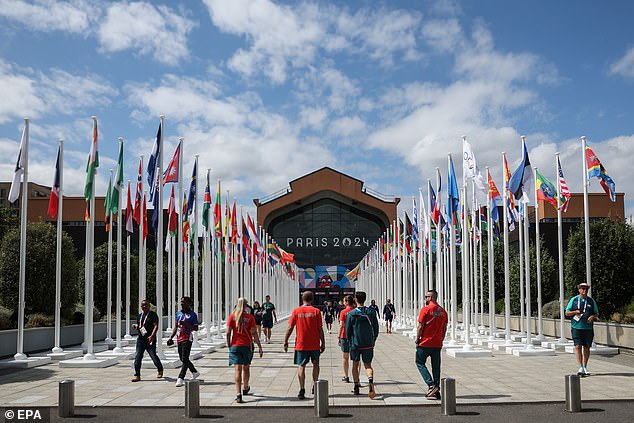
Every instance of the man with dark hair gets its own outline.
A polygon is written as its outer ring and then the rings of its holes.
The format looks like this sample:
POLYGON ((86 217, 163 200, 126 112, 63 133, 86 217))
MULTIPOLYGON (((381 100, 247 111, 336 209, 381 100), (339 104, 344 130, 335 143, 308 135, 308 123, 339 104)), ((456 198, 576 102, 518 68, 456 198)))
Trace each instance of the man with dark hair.
POLYGON ((343 358, 342 362, 344 375, 342 381, 349 383, 349 347, 346 332, 346 321, 348 313, 354 309, 354 298, 350 295, 345 295, 344 300, 346 308, 341 311, 339 317, 339 326, 338 343, 343 354, 343 358))
POLYGON ((131 381, 136 382, 141 381, 140 373, 143 356, 146 350, 157 369, 157 378, 163 378, 163 366, 159 358, 156 353, 156 349, 158 324, 158 317, 156 313, 150 309, 150 302, 144 299, 141 303, 142 312, 138 315, 136 323, 131 327, 139 332, 136 342, 136 353, 134 363, 135 374, 131 381))
POLYGON ((295 327, 297 328, 294 350, 294 362, 298 367, 297 372, 300 389, 297 398, 301 400, 305 399, 305 367, 310 360, 313 365, 313 370, 312 374, 313 382, 313 389, 312 393, 314 393, 314 383, 318 380, 320 371, 319 362, 320 354, 325 351, 325 341, 322 323, 322 316, 320 310, 312 305, 314 297, 312 291, 305 291, 302 296, 303 304, 293 310, 286 333, 283 346, 284 352, 288 352, 288 341, 295 327))
POLYGON ((274 323, 277 323, 277 318, 274 304, 270 300, 270 295, 265 295, 265 301, 262 305, 263 314, 262 319, 262 325, 264 332, 267 344, 271 343, 271 331, 274 323))
POLYGON ((352 367, 352 372, 354 383, 354 387, 353 394, 360 395, 360 385, 359 376, 360 370, 360 361, 363 361, 366 373, 369 383, 369 398, 373 399, 376 395, 374 383, 372 363, 374 346, 379 333, 379 328, 378 319, 374 310, 364 305, 366 298, 366 293, 358 290, 355 294, 355 300, 357 307, 349 312, 346 319, 346 334, 349 346, 349 354, 350 358, 353 362, 352 367))
POLYGON ((575 353, 578 365, 580 366, 577 375, 584 377, 590 374, 587 369, 587 365, 594 336, 593 326, 593 322, 598 320, 598 308, 595 300, 588 296, 589 285, 583 282, 578 285, 579 295, 575 296, 571 298, 566 308, 565 315, 571 318, 571 332, 575 348, 575 353))
POLYGON ((198 323, 197 314, 191 308, 191 300, 188 296, 181 297, 181 309, 176 316, 176 323, 171 335, 167 341, 168 345, 172 345, 174 336, 178 333, 177 339, 179 359, 183 363, 175 386, 179 387, 184 385, 184 378, 188 369, 192 372, 192 381, 200 376, 190 359, 191 348, 193 343, 192 332, 198 330, 198 323))
POLYGON ((387 299, 383 309, 383 315, 386 326, 386 333, 391 333, 392 331, 392 322, 395 315, 395 310, 394 306, 391 302, 391 299, 387 299))
POLYGON ((416 346, 416 364, 420 373, 428 387, 426 398, 431 399, 440 399, 440 382, 441 360, 441 352, 447 328, 448 317, 446 312, 437 302, 437 291, 429 289, 425 295, 425 302, 426 306, 421 308, 418 319, 417 335, 415 340, 416 346), (431 356, 432 373, 431 376, 426 366, 426 359, 431 356))

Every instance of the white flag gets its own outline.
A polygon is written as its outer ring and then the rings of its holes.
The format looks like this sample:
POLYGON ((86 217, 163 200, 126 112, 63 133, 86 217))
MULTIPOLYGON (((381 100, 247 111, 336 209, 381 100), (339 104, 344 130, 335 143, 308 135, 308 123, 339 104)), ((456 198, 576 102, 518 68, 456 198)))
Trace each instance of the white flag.
POLYGON ((476 185, 480 190, 486 190, 483 182, 483 178, 481 173, 477 166, 475 156, 472 150, 471 146, 468 142, 465 137, 463 140, 463 177, 465 180, 473 178, 476 185))
POLYGON ((8 199, 10 203, 14 203, 18 199, 19 195, 20 188, 20 184, 24 170, 24 153, 28 139, 28 127, 25 125, 22 136, 18 156, 16 163, 14 174, 9 194, 8 199))

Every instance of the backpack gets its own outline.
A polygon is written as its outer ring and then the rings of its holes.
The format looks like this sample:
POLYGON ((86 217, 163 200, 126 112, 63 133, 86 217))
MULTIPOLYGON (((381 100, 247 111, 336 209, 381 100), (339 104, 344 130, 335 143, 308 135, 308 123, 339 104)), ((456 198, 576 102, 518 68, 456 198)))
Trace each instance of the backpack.
POLYGON ((352 320, 353 333, 352 346, 353 346, 359 349, 370 348, 374 347, 375 339, 374 330, 370 313, 374 314, 373 310, 369 309, 365 307, 357 308, 354 313, 349 313, 348 317, 352 317, 353 321, 352 320))

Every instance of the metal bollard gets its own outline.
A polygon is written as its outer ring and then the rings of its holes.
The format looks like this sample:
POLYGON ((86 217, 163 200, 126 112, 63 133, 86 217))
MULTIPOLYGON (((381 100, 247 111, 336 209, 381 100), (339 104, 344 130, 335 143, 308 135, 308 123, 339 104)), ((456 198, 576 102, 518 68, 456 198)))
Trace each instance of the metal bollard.
POLYGON ((581 405, 581 391, 580 380, 581 378, 577 375, 565 375, 565 396, 566 408, 565 408, 567 412, 580 412, 582 408, 581 405))
POLYGON ((200 416, 200 401, 199 390, 200 384, 198 380, 187 380, 185 383, 185 417, 190 418, 195 418, 200 416))
POLYGON ((58 403, 58 417, 74 417, 74 404, 75 384, 74 380, 64 380, 59 382, 58 403))
POLYGON ((442 378, 440 386, 441 396, 441 411, 443 415, 456 415, 456 394, 455 379, 451 378, 442 378))
POLYGON ((315 395, 314 399, 315 415, 321 418, 328 417, 329 413, 328 408, 329 408, 328 397, 328 380, 319 380, 315 382, 315 395))

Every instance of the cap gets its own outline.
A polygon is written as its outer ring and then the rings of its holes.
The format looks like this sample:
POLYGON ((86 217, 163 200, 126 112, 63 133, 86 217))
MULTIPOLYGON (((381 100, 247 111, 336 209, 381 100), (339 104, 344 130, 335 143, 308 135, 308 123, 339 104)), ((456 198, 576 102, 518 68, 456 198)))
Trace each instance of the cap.
POLYGON ((586 282, 582 282, 578 284, 577 287, 586 286, 586 287, 590 287, 590 285, 586 282))

